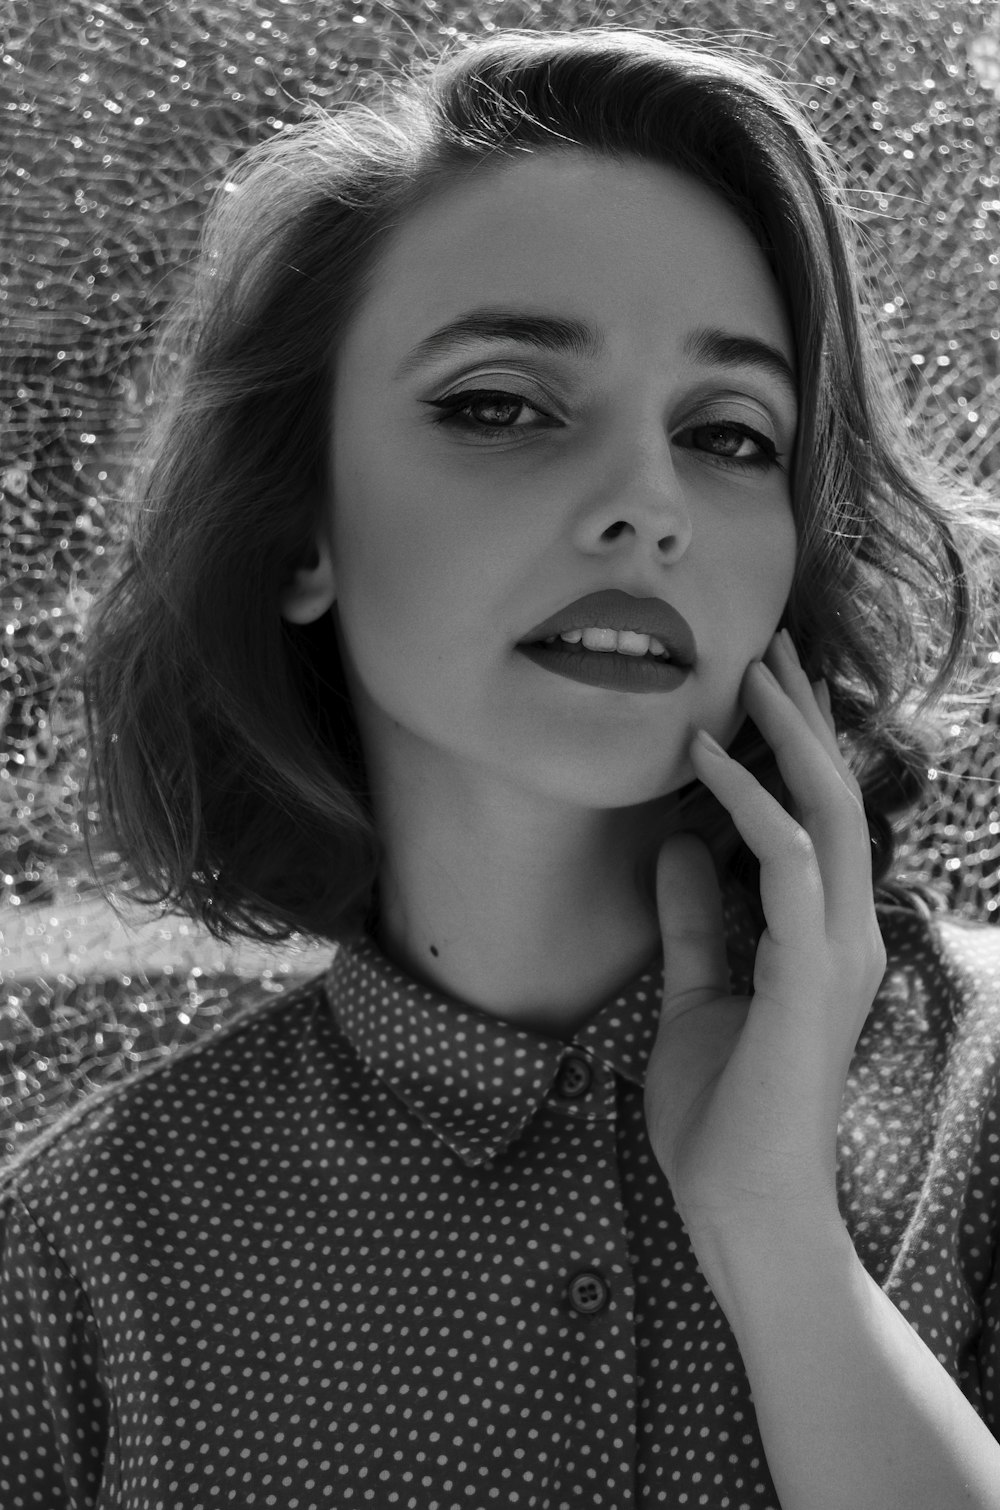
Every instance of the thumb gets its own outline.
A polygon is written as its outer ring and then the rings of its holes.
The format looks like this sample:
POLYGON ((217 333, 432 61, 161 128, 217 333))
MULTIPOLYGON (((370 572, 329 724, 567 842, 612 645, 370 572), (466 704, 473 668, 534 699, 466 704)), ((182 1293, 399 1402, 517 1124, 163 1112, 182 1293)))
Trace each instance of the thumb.
POLYGON ((721 892, 710 850, 703 840, 690 832, 668 837, 661 849, 657 864, 657 903, 664 950, 665 984, 663 1014, 666 1018, 730 993, 730 980, 725 944, 725 932, 721 892))

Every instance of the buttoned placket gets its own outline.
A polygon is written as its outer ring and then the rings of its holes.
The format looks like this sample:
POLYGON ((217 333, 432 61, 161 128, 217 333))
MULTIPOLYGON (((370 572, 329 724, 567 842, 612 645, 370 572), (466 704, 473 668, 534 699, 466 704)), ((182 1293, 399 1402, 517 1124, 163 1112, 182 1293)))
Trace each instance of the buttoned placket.
POLYGON ((616 1150, 616 1083, 614 1071, 576 1044, 570 1046, 563 1052, 545 1107, 547 1114, 593 1124, 595 1140, 592 1180, 588 1186, 587 1199, 595 1206, 595 1240, 601 1228, 606 1235, 603 1242, 595 1241, 593 1260, 572 1267, 564 1276, 566 1302, 583 1323, 602 1314, 632 1309, 632 1284, 621 1285, 620 1275, 629 1273, 624 1214, 619 1185, 616 1150))

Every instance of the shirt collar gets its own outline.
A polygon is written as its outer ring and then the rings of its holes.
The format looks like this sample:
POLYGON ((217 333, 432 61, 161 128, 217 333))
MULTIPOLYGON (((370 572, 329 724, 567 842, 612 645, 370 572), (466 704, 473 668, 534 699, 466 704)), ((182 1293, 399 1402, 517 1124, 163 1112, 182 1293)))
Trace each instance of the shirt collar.
MULTIPOLYGON (((521 1133, 551 1089, 564 1056, 576 1048, 641 1088, 658 1025, 664 975, 661 955, 594 1014, 565 1042, 495 1017, 419 983, 388 958, 369 935, 340 946, 324 982, 330 1006, 339 1027, 365 1064, 429 1129, 468 1165, 483 1165, 504 1151, 521 1133)), ((750 915, 735 890, 727 885, 722 889, 734 990, 746 990, 746 930, 750 915)))

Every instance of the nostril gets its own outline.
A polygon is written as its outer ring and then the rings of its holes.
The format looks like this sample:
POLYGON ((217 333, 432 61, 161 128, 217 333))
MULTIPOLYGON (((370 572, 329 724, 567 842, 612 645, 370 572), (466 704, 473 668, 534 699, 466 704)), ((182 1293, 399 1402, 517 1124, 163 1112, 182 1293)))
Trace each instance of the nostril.
POLYGON ((608 527, 604 532, 604 538, 609 539, 616 539, 620 534, 627 527, 625 521, 619 521, 608 527))

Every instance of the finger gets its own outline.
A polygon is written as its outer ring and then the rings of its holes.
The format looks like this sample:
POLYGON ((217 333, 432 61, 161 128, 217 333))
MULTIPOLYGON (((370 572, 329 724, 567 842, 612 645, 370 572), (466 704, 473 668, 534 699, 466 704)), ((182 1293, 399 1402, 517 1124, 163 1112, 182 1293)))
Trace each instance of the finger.
POLYGON ((827 681, 824 679, 812 684, 816 699, 831 732, 833 744, 839 756, 838 767, 841 771, 847 784, 863 805, 864 801, 860 784, 845 753, 846 745, 846 736, 842 736, 838 731, 832 705, 830 690, 827 681))
POLYGON ((783 629, 774 635, 763 658, 782 686, 799 708, 812 731, 832 755, 840 754, 835 738, 831 741, 830 726, 816 698, 812 683, 808 679, 788 630, 783 629))
POLYGON ((773 795, 739 762, 724 754, 711 754, 698 737, 690 745, 690 759, 699 778, 728 811, 739 833, 760 863, 760 895, 769 935, 782 950, 800 951, 812 941, 823 937, 826 926, 826 902, 822 875, 809 834, 773 795))
POLYGON ((725 931, 721 894, 711 854, 705 842, 690 832, 669 837, 661 848, 657 865, 657 902, 663 941, 665 977, 664 1011, 672 1016, 731 991, 725 944, 725 931))
MULTIPOLYGON (((872 906, 869 831, 862 804, 841 776, 827 750, 781 685, 754 661, 744 677, 742 698, 752 719, 774 751, 777 764, 795 808, 795 819, 778 804, 781 819, 744 783, 738 783, 730 771, 723 773, 735 799, 755 825, 757 838, 766 846, 762 856, 748 838, 759 859, 771 855, 772 826, 786 865, 798 872, 803 888, 812 889, 814 872, 819 877, 825 902, 826 932, 842 943, 868 928, 872 906)), ((720 795, 739 827, 740 814, 720 795)), ((752 785, 763 795, 763 790, 755 780, 752 785)))
POLYGON ((811 684, 817 703, 820 708, 829 729, 836 741, 837 731, 832 709, 831 696, 828 685, 825 679, 820 679, 811 684))
POLYGON ((833 714, 829 690, 826 681, 810 682, 803 668, 789 632, 786 628, 774 637, 765 659, 782 686, 795 703, 830 755, 836 769, 858 803, 864 807, 860 786, 842 751, 833 714))
POLYGON ((810 682, 802 666, 789 632, 785 629, 774 637, 765 659, 782 686, 795 703, 811 728, 830 755, 835 767, 858 802, 863 803, 860 786, 841 750, 831 704, 829 689, 825 681, 810 682))

